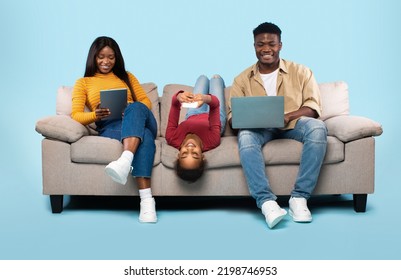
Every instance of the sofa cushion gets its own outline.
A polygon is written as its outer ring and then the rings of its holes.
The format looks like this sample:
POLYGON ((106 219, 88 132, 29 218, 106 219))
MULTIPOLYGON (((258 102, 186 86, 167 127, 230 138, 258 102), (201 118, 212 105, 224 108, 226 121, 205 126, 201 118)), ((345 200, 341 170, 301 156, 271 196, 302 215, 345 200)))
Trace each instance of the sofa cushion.
POLYGON ((325 120, 335 116, 345 115, 349 115, 349 99, 348 86, 345 82, 339 81, 338 82, 320 83, 319 86, 321 96, 322 110, 322 114, 320 117, 321 120, 325 120))
MULTIPOLYGON (((73 87, 71 86, 60 86, 57 91, 56 102, 56 114, 59 115, 64 115, 69 116, 71 115, 72 105, 72 95, 73 87)), ((88 109, 85 105, 85 109, 88 110, 88 109)))
MULTIPOLYGON (((169 112, 170 112, 172 96, 181 90, 192 92, 193 91, 193 87, 177 84, 169 84, 163 87, 163 94, 161 98, 160 110, 161 114, 161 118, 160 135, 165 138, 168 120, 169 112)), ((182 108, 180 113, 180 117, 179 122, 184 121, 187 110, 186 108, 182 108)))
MULTIPOLYGON (((71 144, 71 160, 76 163, 107 164, 114 160, 118 159, 123 151, 123 147, 120 141, 113 139, 105 137, 95 136, 85 136, 80 139, 76 142, 71 144)), ((160 146, 161 148, 160 140, 156 139, 155 143, 156 147, 155 157, 153 167, 160 163, 160 146)))
POLYGON ((329 119, 325 121, 328 131, 328 135, 334 136, 343 142, 347 142, 366 137, 374 136, 378 136, 382 134, 383 130, 381 124, 378 123, 365 117, 357 116, 338 116, 329 119))
MULTIPOLYGON (((57 91, 56 106, 56 114, 61 115, 70 116, 72 108, 72 95, 73 87, 69 86, 60 86, 57 91)), ((152 104, 152 112, 154 115, 157 122, 158 128, 158 135, 160 135, 160 125, 159 102, 159 98, 156 84, 149 82, 151 83, 145 83, 141 84, 141 85, 147 94, 152 104)), ((94 123, 87 126, 90 130, 91 134, 96 135, 96 126, 94 123)), ((88 107, 85 106, 85 111, 89 111, 88 107)))
MULTIPOLYGON (((279 140, 274 140, 266 144, 263 148, 263 152, 266 166, 267 165, 299 164, 303 145, 301 143, 294 140, 286 139, 281 139, 279 140)), ((240 166, 240 160, 238 150, 237 136, 227 136, 222 138, 221 144, 216 148, 205 153, 208 169, 228 167, 240 166)), ((324 164, 338 163, 344 160, 344 143, 338 140, 337 138, 328 136, 328 144, 324 164)), ((162 149, 161 160, 164 165, 170 168, 173 168, 177 157, 178 150, 168 145, 164 139, 162 145, 162 149)))
MULTIPOLYGON (((234 130, 231 127, 227 122, 223 136, 234 136, 235 134, 234 130)), ((230 96, 230 92, 231 86, 227 86, 226 88, 225 86, 225 99, 226 101, 229 100, 230 96)), ((228 103, 227 101, 225 105, 226 107, 226 112, 228 112, 228 103)))
POLYGON ((161 132, 160 125, 160 113, 159 96, 157 88, 157 85, 153 83, 143 83, 145 84, 141 84, 143 88, 147 94, 151 102, 152 106, 151 110, 156 120, 158 130, 157 134, 159 137, 161 132))
POLYGON ((47 138, 54 139, 66 142, 71 143, 76 141, 82 137, 90 134, 88 128, 84 126, 70 117, 65 115, 56 115, 43 118, 37 121, 35 127, 36 131, 42 135, 47 138))

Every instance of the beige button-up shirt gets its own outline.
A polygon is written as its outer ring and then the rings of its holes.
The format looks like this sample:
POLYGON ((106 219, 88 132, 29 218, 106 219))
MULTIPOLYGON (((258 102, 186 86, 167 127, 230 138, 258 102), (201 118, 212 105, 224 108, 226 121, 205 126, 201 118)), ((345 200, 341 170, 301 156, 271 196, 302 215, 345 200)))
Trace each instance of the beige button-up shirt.
MULTIPOLYGON (((284 96, 284 114, 295 111, 303 107, 308 107, 316 111, 319 116, 321 115, 321 110, 320 91, 317 83, 311 70, 305 66, 281 59, 280 59, 278 76, 277 79, 277 96, 284 96)), ((232 117, 231 102, 231 97, 252 96, 263 96, 267 95, 256 63, 245 70, 235 78, 232 86, 230 90, 230 97, 228 101, 228 108, 227 117, 229 121, 232 117)), ((294 128, 298 118, 290 122, 286 125, 285 129, 290 129, 294 128)))

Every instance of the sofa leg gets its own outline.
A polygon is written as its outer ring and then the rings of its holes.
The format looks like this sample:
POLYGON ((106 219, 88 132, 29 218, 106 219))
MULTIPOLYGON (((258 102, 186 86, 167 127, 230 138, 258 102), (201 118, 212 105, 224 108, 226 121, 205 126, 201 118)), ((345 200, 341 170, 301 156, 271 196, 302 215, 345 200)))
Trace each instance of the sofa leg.
POLYGON ((353 194, 353 198, 354 210, 357 212, 366 212, 367 196, 367 194, 353 194))
POLYGON ((63 209, 63 195, 50 195, 50 201, 51 205, 52 213, 61 213, 63 209))

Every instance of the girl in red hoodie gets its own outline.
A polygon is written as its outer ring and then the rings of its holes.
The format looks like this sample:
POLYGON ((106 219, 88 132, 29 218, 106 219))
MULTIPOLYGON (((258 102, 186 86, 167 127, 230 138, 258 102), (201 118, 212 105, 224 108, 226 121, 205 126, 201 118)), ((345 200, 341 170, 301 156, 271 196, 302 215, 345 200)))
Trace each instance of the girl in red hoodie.
POLYGON ((226 121, 226 117, 224 95, 224 81, 219 75, 215 75, 209 80, 206 76, 202 75, 197 79, 193 92, 178 91, 172 98, 172 102, 166 132, 166 139, 168 144, 178 149, 177 161, 175 165, 177 174, 180 178, 190 182, 196 181, 203 173, 205 166, 205 157, 203 153, 216 147, 220 144, 221 136, 224 132, 226 121), (180 109, 189 104, 196 108, 188 108, 185 120, 179 123, 180 109))

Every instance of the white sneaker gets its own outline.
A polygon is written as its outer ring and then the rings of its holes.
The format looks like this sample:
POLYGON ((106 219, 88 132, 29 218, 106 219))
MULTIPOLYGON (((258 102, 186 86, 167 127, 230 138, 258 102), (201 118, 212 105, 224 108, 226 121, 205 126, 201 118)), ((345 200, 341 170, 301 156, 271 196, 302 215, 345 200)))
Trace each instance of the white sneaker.
POLYGON ((140 208, 139 221, 142 223, 156 223, 157 221, 156 210, 155 206, 156 204, 154 198, 145 198, 147 199, 142 199, 140 203, 140 208))
POLYGON ((132 169, 131 164, 127 159, 123 158, 119 158, 119 159, 108 164, 105 169, 106 174, 110 176, 112 180, 120 184, 125 185, 127 181, 128 174, 130 173, 132 169))
POLYGON ((272 228, 280 222, 287 213, 287 211, 279 206, 276 201, 272 200, 271 200, 264 202, 262 206, 262 212, 265 216, 266 221, 270 229, 271 228, 272 228))
POLYGON ((305 198, 301 197, 291 197, 289 201, 289 213, 295 222, 311 222, 312 220, 312 216, 307 206, 307 201, 305 198))

